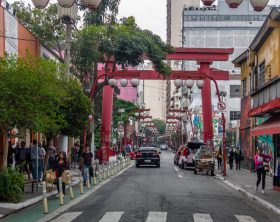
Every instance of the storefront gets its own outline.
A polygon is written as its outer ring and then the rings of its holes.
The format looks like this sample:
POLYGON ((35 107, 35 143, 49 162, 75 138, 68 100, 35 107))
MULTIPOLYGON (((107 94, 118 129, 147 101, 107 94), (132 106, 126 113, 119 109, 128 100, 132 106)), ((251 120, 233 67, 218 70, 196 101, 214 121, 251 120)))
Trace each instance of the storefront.
MULTIPOLYGON (((264 151, 265 154, 268 154, 272 156, 272 158, 270 164, 270 174, 273 178, 273 181, 274 189, 280 191, 280 115, 273 115, 265 121, 258 125, 257 126, 251 130, 251 136, 257 137, 256 138, 256 146, 254 147, 261 147, 264 151)), ((259 121, 257 117, 256 119, 257 125, 259 121)))

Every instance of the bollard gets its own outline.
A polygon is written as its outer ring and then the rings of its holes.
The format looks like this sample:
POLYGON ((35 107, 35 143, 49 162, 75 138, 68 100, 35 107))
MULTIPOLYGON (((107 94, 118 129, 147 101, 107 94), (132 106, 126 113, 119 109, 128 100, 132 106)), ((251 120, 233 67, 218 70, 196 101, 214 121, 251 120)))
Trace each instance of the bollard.
POLYGON ((94 175, 93 180, 94 185, 97 185, 97 180, 96 175, 94 175))
POLYGON ((71 199, 75 198, 74 197, 72 186, 72 183, 70 175, 68 175, 68 176, 69 190, 71 199))
POLYGON ((59 177, 59 193, 60 205, 63 205, 64 203, 64 197, 62 189, 62 179, 63 178, 59 177))
POLYGON ((103 180, 107 179, 106 178, 106 173, 105 169, 107 168, 104 168, 103 171, 103 180))
POLYGON ((47 195, 47 191, 46 182, 44 182, 46 181, 42 182, 43 195, 43 199, 44 213, 47 214, 48 212, 48 204, 47 195))
POLYGON ((99 182, 103 181, 102 180, 102 174, 100 169, 98 172, 99 178, 99 182))
POLYGON ((87 178, 86 182, 87 184, 87 188, 90 189, 91 187, 90 180, 90 176, 89 178, 90 174, 89 176, 89 170, 87 167, 86 172, 87 178))
POLYGON ((80 180, 80 194, 83 194, 84 193, 83 184, 83 179, 81 175, 81 173, 79 178, 80 180))

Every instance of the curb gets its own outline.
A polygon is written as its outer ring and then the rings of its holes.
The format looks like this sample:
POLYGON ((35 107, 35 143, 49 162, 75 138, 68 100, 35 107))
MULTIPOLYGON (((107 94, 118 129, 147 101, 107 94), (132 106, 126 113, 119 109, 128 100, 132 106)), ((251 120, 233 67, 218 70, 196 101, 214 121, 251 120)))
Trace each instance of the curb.
POLYGON ((236 190, 245 195, 248 199, 256 201, 257 203, 261 205, 267 209, 272 211, 273 212, 278 215, 280 215, 280 209, 274 205, 263 199, 249 192, 234 184, 230 182, 220 175, 216 174, 216 178, 218 179, 230 187, 236 190))
POLYGON ((42 217, 38 222, 46 222, 51 221, 57 216, 62 213, 63 213, 71 207, 77 204, 97 191, 102 187, 113 179, 124 173, 127 170, 133 166, 134 164, 132 163, 125 168, 123 169, 115 175, 105 180, 98 184, 89 191, 88 191, 82 195, 76 198, 67 204, 60 207, 54 211, 42 217))

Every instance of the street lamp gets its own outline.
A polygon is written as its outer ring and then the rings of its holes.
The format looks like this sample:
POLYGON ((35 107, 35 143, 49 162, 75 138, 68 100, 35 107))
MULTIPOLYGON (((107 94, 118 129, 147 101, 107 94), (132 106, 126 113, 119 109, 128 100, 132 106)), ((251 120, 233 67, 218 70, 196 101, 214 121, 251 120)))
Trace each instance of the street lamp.
POLYGON ((243 0, 225 0, 227 4, 228 4, 230 8, 236 8, 241 4, 243 0))
MULTIPOLYGON (((102 0, 83 0, 83 1, 87 7, 93 10, 95 10, 99 5, 101 1, 102 0)), ((42 9, 44 8, 48 5, 49 1, 50 0, 32 0, 33 4, 36 8, 42 9)), ((65 8, 69 8, 73 6, 75 2, 77 5, 76 0, 57 0, 60 5, 65 8)))
POLYGON ((132 80, 130 81, 132 86, 134 87, 138 87, 140 83, 140 80, 136 78, 132 78, 134 79, 130 79, 132 80))
POLYGON ((128 80, 124 78, 120 79, 120 84, 122 87, 126 87, 128 83, 128 80))
POLYGON ((199 89, 202 89, 204 85, 204 80, 198 80, 197 79, 196 84, 199 89))
POLYGON ((117 85, 118 81, 116 79, 112 78, 108 80, 108 84, 112 87, 118 86, 117 85))

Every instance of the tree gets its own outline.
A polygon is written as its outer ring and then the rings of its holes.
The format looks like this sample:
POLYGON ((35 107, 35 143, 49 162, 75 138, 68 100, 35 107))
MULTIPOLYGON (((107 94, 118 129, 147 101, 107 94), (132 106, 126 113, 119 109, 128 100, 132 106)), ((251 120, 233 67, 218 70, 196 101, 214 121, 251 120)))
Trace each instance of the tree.
POLYGON ((16 12, 16 16, 21 23, 36 36, 45 44, 57 50, 59 54, 61 59, 64 59, 62 54, 64 47, 65 32, 65 28, 61 21, 60 17, 58 15, 58 4, 51 4, 44 9, 40 9, 32 8, 30 4, 23 3, 25 2, 21 0, 13 3, 12 6, 16 12))
POLYGON ((153 119, 153 122, 160 135, 164 135, 166 131, 166 124, 163 120, 159 119, 153 119))
POLYGON ((5 168, 6 164, 8 148, 8 131, 14 128, 27 128, 35 131, 44 133, 49 141, 54 136, 62 132, 72 135, 77 135, 83 128, 90 110, 90 100, 83 94, 82 89, 79 85, 76 80, 67 81, 64 72, 64 68, 53 61, 39 58, 29 58, 25 60, 18 58, 6 56, 0 59, 0 84, 1 88, 0 93, 0 125, 1 133, 4 137, 4 146, 1 146, 3 153, 0 160, 0 169, 5 168))

